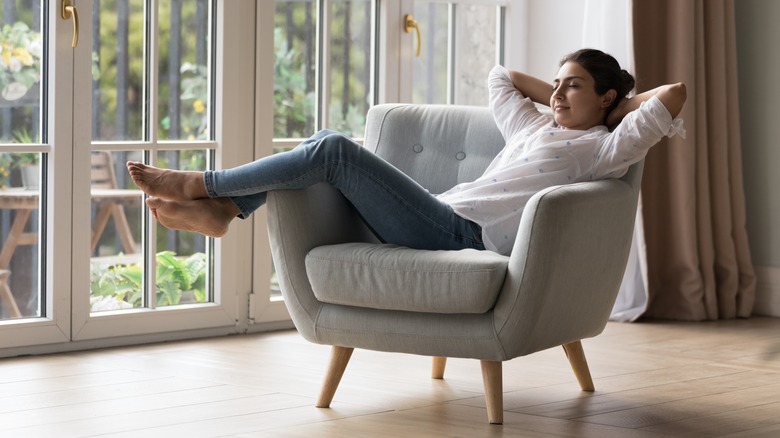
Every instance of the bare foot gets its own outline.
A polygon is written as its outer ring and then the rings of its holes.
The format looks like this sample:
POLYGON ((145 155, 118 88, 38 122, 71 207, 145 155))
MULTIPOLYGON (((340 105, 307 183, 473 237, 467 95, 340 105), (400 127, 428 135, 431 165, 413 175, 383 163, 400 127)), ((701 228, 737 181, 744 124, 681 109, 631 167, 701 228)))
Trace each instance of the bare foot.
POLYGON ((149 197, 146 202, 159 222, 165 227, 170 229, 187 231, 199 233, 211 237, 222 237, 227 233, 231 221, 240 213, 236 206, 227 198, 207 198, 194 200, 178 201, 165 200, 155 197, 149 197))
POLYGON ((128 161, 126 165, 129 173, 134 182, 148 195, 166 200, 179 201, 185 201, 208 198, 203 179, 203 172, 162 169, 138 162, 128 161))

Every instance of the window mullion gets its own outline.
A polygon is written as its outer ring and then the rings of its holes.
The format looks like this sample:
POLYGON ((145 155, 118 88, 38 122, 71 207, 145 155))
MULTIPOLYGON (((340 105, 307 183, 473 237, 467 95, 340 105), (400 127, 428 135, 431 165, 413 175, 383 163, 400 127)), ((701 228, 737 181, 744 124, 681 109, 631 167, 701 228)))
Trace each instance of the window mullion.
POLYGON ((146 112, 143 122, 145 126, 146 139, 150 144, 152 150, 158 141, 158 129, 157 122, 159 109, 158 104, 159 78, 159 51, 158 47, 159 31, 159 0, 147 0, 146 4, 147 10, 147 14, 145 48, 147 54, 145 67, 148 81, 145 106, 146 112))
POLYGON ((456 88, 455 82, 456 74, 456 51, 458 43, 457 38, 457 27, 456 22, 457 16, 456 5, 452 3, 448 3, 448 30, 447 53, 447 104, 455 104, 456 88))
MULTIPOLYGON (((146 58, 146 70, 148 79, 147 98, 145 105, 147 113, 143 120, 146 125, 145 131, 149 144, 146 154, 146 162, 153 164, 158 154, 157 146, 159 129, 157 124, 159 107, 158 97, 159 93, 159 0, 148 0, 146 4, 148 16, 145 42, 146 58)), ((144 296, 144 306, 151 309, 156 308, 156 260, 155 255, 157 251, 157 228, 154 220, 148 209, 143 208, 142 221, 145 225, 143 234, 144 238, 144 296)))
POLYGON ((315 114, 315 131, 322 129, 329 125, 328 114, 327 110, 330 97, 330 52, 331 30, 329 16, 331 0, 319 0, 317 11, 318 28, 317 35, 317 56, 316 60, 317 70, 316 90, 315 90, 317 102, 315 114))

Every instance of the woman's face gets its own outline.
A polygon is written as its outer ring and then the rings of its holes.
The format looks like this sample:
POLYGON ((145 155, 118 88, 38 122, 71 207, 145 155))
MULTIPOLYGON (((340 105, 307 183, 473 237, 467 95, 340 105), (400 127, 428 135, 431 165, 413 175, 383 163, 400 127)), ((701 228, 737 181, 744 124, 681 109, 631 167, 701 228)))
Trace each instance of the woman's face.
POLYGON ((582 130, 587 130, 595 126, 604 124, 607 109, 614 98, 613 90, 608 91, 605 95, 599 96, 595 90, 595 81, 588 71, 576 62, 568 61, 560 68, 553 84, 553 93, 550 100, 550 105, 556 123, 565 129, 582 130))

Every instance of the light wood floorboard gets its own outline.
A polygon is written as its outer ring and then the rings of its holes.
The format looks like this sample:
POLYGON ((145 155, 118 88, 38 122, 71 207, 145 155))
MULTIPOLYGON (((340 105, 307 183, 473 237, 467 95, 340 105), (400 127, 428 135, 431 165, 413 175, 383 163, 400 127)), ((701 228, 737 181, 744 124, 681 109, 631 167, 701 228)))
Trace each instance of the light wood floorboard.
POLYGON ((239 336, 0 360, 0 437, 246 437, 680 437, 780 437, 780 318, 755 318, 744 320, 699 323, 647 322, 631 324, 610 323, 602 335, 582 342, 597 391, 582 393, 561 347, 503 363, 504 425, 488 425, 479 360, 449 358, 443 380, 431 379, 431 358, 410 355, 355 350, 329 410, 314 407, 330 354, 330 347, 310 344, 293 331, 239 336))

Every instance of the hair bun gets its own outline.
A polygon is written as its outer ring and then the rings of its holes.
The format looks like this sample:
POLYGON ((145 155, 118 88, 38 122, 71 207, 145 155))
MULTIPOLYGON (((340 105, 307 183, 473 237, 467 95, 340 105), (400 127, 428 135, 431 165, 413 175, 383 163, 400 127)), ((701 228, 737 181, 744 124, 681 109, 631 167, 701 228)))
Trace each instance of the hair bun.
POLYGON ((626 95, 634 88, 635 84, 635 80, 633 76, 629 72, 624 69, 623 68, 620 72, 621 77, 621 81, 623 85, 623 89, 621 94, 626 95))

